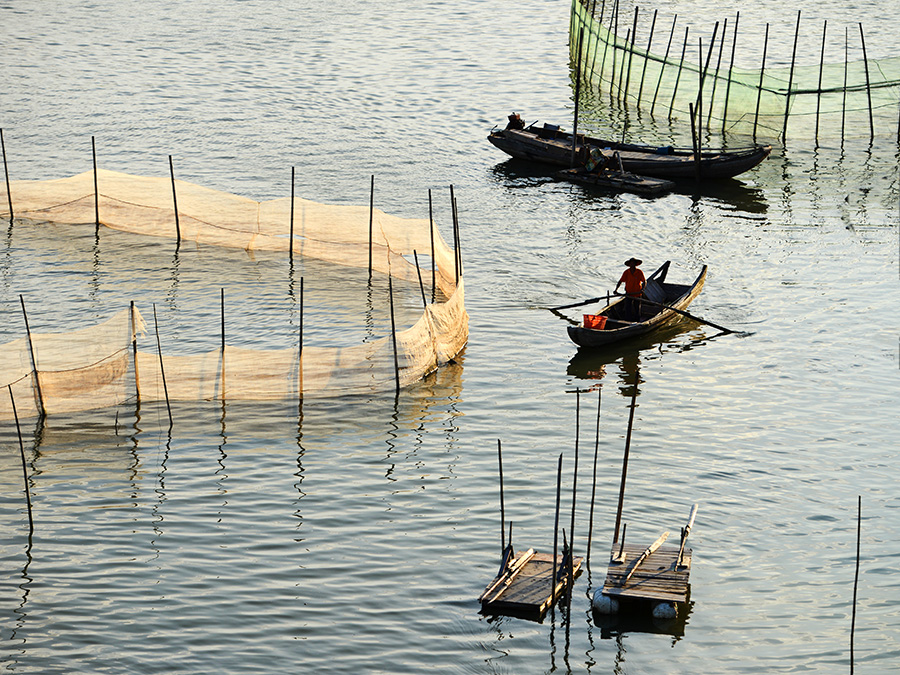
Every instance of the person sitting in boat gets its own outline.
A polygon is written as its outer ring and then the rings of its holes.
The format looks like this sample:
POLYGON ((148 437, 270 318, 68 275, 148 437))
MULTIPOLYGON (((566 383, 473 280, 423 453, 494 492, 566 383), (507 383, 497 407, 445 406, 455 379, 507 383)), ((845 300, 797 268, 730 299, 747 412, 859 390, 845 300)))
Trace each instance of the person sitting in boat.
POLYGON ((614 292, 618 293, 620 287, 624 282, 626 297, 623 302, 624 308, 625 319, 631 321, 640 321, 641 308, 641 304, 638 300, 642 295, 646 282, 643 272, 638 268, 642 264, 641 260, 632 257, 624 263, 627 267, 616 286, 614 292))
POLYGON ((519 114, 514 112, 508 116, 508 123, 506 129, 512 129, 517 130, 524 129, 525 127, 524 123, 519 114))
POLYGON ((590 150, 588 154, 588 158, 585 164, 585 168, 588 172, 599 173, 603 173, 606 169, 610 168, 610 158, 605 155, 599 147, 594 146, 590 146, 590 150))

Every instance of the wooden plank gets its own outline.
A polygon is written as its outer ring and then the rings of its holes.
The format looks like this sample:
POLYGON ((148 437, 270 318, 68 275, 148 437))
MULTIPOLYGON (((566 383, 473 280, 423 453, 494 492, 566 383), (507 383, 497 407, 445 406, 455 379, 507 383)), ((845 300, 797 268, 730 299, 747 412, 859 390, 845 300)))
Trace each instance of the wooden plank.
MULTIPOLYGON (((684 548, 682 566, 677 566, 679 548, 668 546, 660 546, 643 561, 630 578, 626 579, 629 573, 633 569, 631 565, 611 562, 602 591, 604 595, 625 599, 660 601, 680 603, 686 602, 689 591, 689 577, 691 561, 691 549, 684 548)), ((624 545, 625 559, 634 560, 646 550, 638 546, 624 545)), ((616 545, 612 548, 611 556, 618 554, 620 546, 616 545)))

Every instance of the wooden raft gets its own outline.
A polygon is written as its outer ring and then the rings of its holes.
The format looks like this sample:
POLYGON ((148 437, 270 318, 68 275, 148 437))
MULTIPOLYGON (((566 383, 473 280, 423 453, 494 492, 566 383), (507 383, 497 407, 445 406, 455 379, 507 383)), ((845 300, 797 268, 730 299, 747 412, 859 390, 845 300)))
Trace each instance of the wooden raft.
MULTIPOLYGON (((495 577, 480 598, 483 613, 504 614, 540 618, 552 604, 559 597, 568 589, 569 576, 560 570, 564 562, 563 554, 557 555, 556 567, 559 579, 551 592, 551 581, 553 574, 553 555, 530 550, 516 553, 516 557, 510 564, 506 572, 495 577)), ((574 578, 580 574, 583 557, 575 556, 573 560, 574 578)))
POLYGON ((678 564, 679 547, 661 546, 648 556, 637 568, 624 585, 621 584, 645 549, 641 546, 624 545, 624 562, 616 562, 620 549, 619 544, 614 544, 611 554, 611 561, 601 594, 618 599, 629 601, 633 600, 659 602, 682 603, 687 602, 689 591, 689 581, 691 562, 691 549, 685 548, 682 555, 681 564, 678 564))

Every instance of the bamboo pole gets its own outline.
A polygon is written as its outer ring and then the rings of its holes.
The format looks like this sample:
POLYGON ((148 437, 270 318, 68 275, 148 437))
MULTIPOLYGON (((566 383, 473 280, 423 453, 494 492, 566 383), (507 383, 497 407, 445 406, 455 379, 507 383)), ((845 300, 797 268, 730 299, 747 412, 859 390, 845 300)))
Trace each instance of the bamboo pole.
POLYGON ((710 97, 709 107, 707 115, 707 129, 709 129, 714 106, 715 94, 716 92, 725 40, 727 32, 727 17, 723 24, 723 30, 720 42, 715 73, 713 80, 713 85, 710 97))
POLYGON ((769 31, 769 25, 767 22, 765 33, 764 44, 758 89, 758 94, 755 114, 754 118, 753 135, 754 143, 756 140, 756 136, 763 83, 769 31))
POLYGON ((461 260, 459 247, 460 243, 459 240, 458 217, 457 204, 452 183, 450 189, 453 237, 454 243, 454 258, 455 280, 456 286, 458 286, 461 273, 461 260))
POLYGON ((23 472, 23 480, 25 489, 30 531, 32 535, 34 531, 34 525, 32 513, 32 506, 30 496, 30 492, 27 469, 27 465, 25 457, 24 448, 20 425, 13 395, 10 383, 8 387, 12 408, 14 415, 20 450, 21 460, 23 472))
POLYGON ((10 222, 12 222, 14 218, 13 208, 11 196, 11 192, 7 159, 5 147, 5 142, 3 138, 3 132, 1 127, 0 129, 0 148, 2 151, 3 161, 9 208, 10 214, 10 222))
POLYGON ((817 92, 816 119, 815 130, 815 138, 817 144, 818 142, 818 137, 820 113, 820 106, 824 61, 825 46, 826 42, 827 20, 823 21, 822 42, 820 57, 820 62, 817 92))
POLYGON ((164 370, 164 364, 161 350, 161 346, 155 302, 153 305, 154 320, 154 324, 156 335, 161 376, 169 419, 169 430, 171 431, 173 425, 173 421, 171 409, 164 370))
POLYGON ((589 566, 590 560, 592 540, 593 519, 596 493, 597 466, 599 447, 599 440, 600 418, 602 395, 602 390, 598 388, 598 400, 595 435, 595 448, 593 462, 591 504, 590 504, 588 536, 586 555, 586 561, 589 566))
POLYGON ((723 114, 723 125, 722 130, 725 130, 727 123, 727 115, 729 98, 735 59, 737 35, 739 20, 739 12, 737 12, 735 21, 733 42, 732 46, 731 59, 728 76, 723 114))
POLYGON ((870 128, 870 143, 874 138, 874 127, 872 101, 869 70, 866 52, 866 48, 863 31, 862 23, 860 21, 859 27, 863 56, 863 60, 866 78, 866 90, 868 101, 868 105, 870 128))
POLYGON ((579 36, 577 50, 574 113, 571 154, 570 161, 570 168, 575 167, 575 160, 577 141, 580 96, 581 74, 581 52, 583 36, 583 27, 579 32, 579 36))
POLYGON ((557 579, 558 536, 561 490, 562 462, 562 454, 560 454, 558 461, 556 503, 554 529, 553 563, 550 594, 551 604, 555 617, 555 595, 557 579))
POLYGON ((396 394, 399 397, 400 387, 399 363, 397 347, 395 318, 392 285, 392 278, 389 274, 388 279, 391 326, 391 332, 395 372, 396 394))
POLYGON ((660 67, 660 72, 654 94, 650 112, 651 116, 653 115, 656 101, 659 91, 665 68, 668 62, 668 58, 672 41, 674 36, 674 32, 677 20, 677 13, 673 19, 672 28, 671 26, 670 34, 665 53, 663 58, 663 62, 660 67))
POLYGON ((135 316, 135 306, 134 301, 131 301, 130 305, 131 315, 130 313, 131 322, 132 344, 132 351, 134 372, 136 401, 139 409, 140 403, 140 393, 139 376, 137 358, 137 336, 135 316))
POLYGON ((300 307, 298 345, 298 398, 302 406, 303 392, 303 341, 304 337, 303 333, 304 329, 304 276, 300 277, 300 307))
POLYGON ((591 60, 590 71, 587 78, 589 86, 593 80, 594 68, 596 60, 597 44, 599 40, 599 31, 595 31, 596 25, 596 16, 595 12, 596 8, 596 0, 593 0, 590 12, 590 20, 591 18, 590 28, 587 45, 587 54, 591 56, 591 60), (591 47, 591 36, 594 36, 593 50, 591 47))
POLYGON ((782 135, 782 142, 786 143, 786 133, 790 109, 791 93, 796 57, 796 53, 799 34, 801 10, 798 10, 795 31, 795 35, 793 44, 792 59, 789 73, 789 77, 787 89, 785 110, 782 135))
POLYGON ((181 240, 179 217, 178 212, 177 197, 172 156, 170 154, 168 157, 170 169, 170 173, 173 196, 174 213, 175 217, 176 233, 176 240, 179 245, 181 240))
POLYGON ((856 562, 853 590, 853 597, 850 640, 850 671, 851 675, 854 673, 854 653, 856 610, 859 573, 860 552, 861 530, 861 495, 858 495, 857 531, 856 562))
POLYGON ((689 114, 691 122, 691 127, 692 147, 694 156, 695 168, 695 177, 697 182, 700 183, 701 171, 701 157, 699 147, 699 133, 696 128, 696 117, 693 103, 689 103, 689 114))
POLYGON ((630 411, 626 439, 619 494, 613 542, 614 545, 618 540, 619 528, 621 521, 629 455, 635 408, 639 377, 636 373, 630 411))
POLYGON ((374 209, 374 175, 371 175, 370 192, 369 226, 368 237, 369 235, 368 262, 368 272, 369 282, 371 282, 372 274, 373 227, 374 209))
POLYGON ((421 274, 421 270, 419 266, 416 249, 413 251, 414 257, 419 284, 423 302, 423 307, 427 307, 427 302, 425 294, 423 282, 421 274))
POLYGON ((634 13, 633 26, 630 33, 630 43, 628 57, 628 61, 625 85, 622 95, 623 104, 624 102, 627 106, 627 96, 630 89, 630 79, 632 67, 632 63, 636 41, 637 33, 637 27, 639 7, 636 5, 634 9, 634 13))
POLYGON ((575 443, 575 451, 573 477, 571 514, 570 525, 569 560, 568 576, 570 589, 574 578, 574 543, 576 499, 578 472, 579 441, 580 433, 580 390, 576 389, 576 420, 575 443))
POLYGON ((702 122, 702 110, 703 90, 705 86, 705 79, 708 72, 711 57, 715 44, 715 40, 718 32, 719 22, 717 21, 714 26, 714 29, 711 40, 705 63, 703 62, 702 37, 699 42, 700 71, 699 86, 697 104, 697 135, 698 151, 701 149, 700 134, 702 122))
POLYGON ((677 93, 678 86, 686 52, 686 48, 689 34, 689 27, 685 27, 685 34, 681 58, 679 62, 675 83, 673 87, 673 92, 669 112, 668 119, 671 120, 673 110, 677 93))
POLYGON ((290 217, 289 242, 289 260, 293 262, 294 227, 295 192, 295 167, 291 166, 291 194, 290 217))
POLYGON ((501 555, 502 557, 506 549, 505 534, 505 510, 504 491, 503 474, 502 455, 501 442, 499 438, 497 444, 500 485, 500 494, 501 528, 501 555))
POLYGON ((623 48, 623 52, 621 60, 622 62, 618 80, 617 89, 616 101, 620 103, 626 103, 622 80, 625 74, 626 68, 626 53, 628 50, 628 46, 631 39, 631 29, 629 28, 626 34, 623 48))
POLYGON ((225 317, 224 294, 224 288, 220 288, 220 304, 221 326, 221 360, 222 364, 221 373, 221 400, 225 401, 225 349, 226 345, 225 330, 225 317))
POLYGON ((616 71, 617 51, 618 47, 617 43, 618 39, 618 20, 619 0, 615 0, 612 11, 613 19, 612 44, 612 66, 610 80, 610 98, 613 99, 616 71))
POLYGON ((843 146, 844 137, 846 110, 847 83, 848 67, 848 28, 845 26, 845 54, 844 71, 843 86, 842 105, 841 128, 841 141, 843 146))
POLYGON ((99 230, 100 223, 99 216, 99 202, 98 179, 97 162, 95 144, 95 137, 91 136, 92 154, 93 175, 94 191, 95 221, 95 232, 99 230))
POLYGON ((644 60, 637 98, 638 106, 640 106, 644 82, 654 33, 658 10, 654 10, 646 52, 644 56, 644 60))
POLYGON ((46 415, 46 411, 39 374, 37 366, 35 353, 23 295, 20 293, 20 299, 26 330, 32 367, 33 376, 38 399, 39 409, 41 419, 46 415))
MULTIPOLYGON (((602 93, 603 75, 605 71, 605 63, 610 46, 610 42, 615 40, 615 35, 607 29, 607 40, 604 41, 604 47, 603 56, 601 60, 600 75, 600 85, 598 88, 598 93, 602 93)), ((602 28, 602 23, 605 6, 605 0, 601 8, 601 16, 600 23, 602 28)), ((612 77, 610 77, 610 96, 612 93, 612 77)))
POLYGON ((429 208, 429 228, 431 252, 431 270, 432 274, 431 285, 431 300, 433 304, 435 302, 436 282, 436 269, 435 260, 434 237, 433 209, 432 200, 432 194, 431 189, 428 190, 429 208))

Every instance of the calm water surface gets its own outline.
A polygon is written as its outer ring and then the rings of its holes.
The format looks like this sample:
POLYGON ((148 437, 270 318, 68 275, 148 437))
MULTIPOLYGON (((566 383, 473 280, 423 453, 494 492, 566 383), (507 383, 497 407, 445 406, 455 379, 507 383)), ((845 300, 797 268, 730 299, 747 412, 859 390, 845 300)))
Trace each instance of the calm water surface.
MULTIPOLYGON (((0 425, 0 665, 15 673, 538 672, 841 672, 848 669, 858 495, 863 513, 855 656, 859 673, 900 670, 900 500, 898 496, 898 149, 896 129, 851 138, 791 143, 739 181, 694 193, 690 187, 656 200, 586 191, 505 159, 484 137, 511 112, 569 126, 573 109, 567 40, 569 4, 558 0, 512 5, 494 0, 405 4, 100 3, 5 3, 0 10, 5 47, 0 115, 12 178, 53 179, 90 169, 92 135, 103 168, 166 176, 170 154, 181 179, 263 200, 290 194, 290 167, 297 167, 297 193, 318 201, 365 204, 373 173, 378 207, 404 217, 427 217, 427 190, 434 191, 438 224, 449 237, 449 184, 459 200, 471 339, 460 360, 400 395, 283 404, 178 404, 170 434, 165 407, 95 411, 22 425, 36 530, 30 541, 15 426, 0 425), (624 514, 630 541, 652 541, 663 530, 679 531, 693 502, 701 505, 693 533, 692 607, 681 637, 639 631, 611 632, 593 622, 588 595, 603 582, 605 549, 611 537, 630 394, 640 379, 624 514), (602 394, 592 567, 578 580, 571 605, 540 623, 480 616, 476 599, 500 563, 497 440, 503 441, 507 515, 521 548, 552 549, 557 457, 564 454, 564 506, 571 508, 577 423, 581 430, 576 499, 576 547, 583 553, 587 541, 598 391, 602 394), (565 335, 566 322, 544 308, 600 295, 614 286, 625 258, 641 256, 646 270, 671 259, 673 279, 689 281, 707 263, 710 276, 692 311, 743 333, 729 336, 688 320, 650 340, 596 354, 579 354, 565 335)), ((232 343, 266 348, 288 346, 296 331, 298 279, 306 278, 310 340, 328 345, 361 325, 363 276, 307 261, 293 269, 277 256, 189 247, 177 256, 167 242, 80 227, 52 227, 17 222, 4 230, 0 259, 0 341, 24 334, 19 295, 25 298, 33 331, 60 332, 104 319, 132 300, 147 310, 155 303, 174 350, 191 354, 217 345, 219 291, 224 287, 232 343)), ((734 5, 673 0, 657 7, 703 26, 739 11, 748 34, 771 21, 773 59, 789 60, 796 11, 773 2, 734 5)), ((865 21, 870 55, 897 55, 887 4, 826 2, 808 11, 839 31, 865 21)), ((628 127, 636 140, 685 143, 684 123, 644 117, 628 127)), ((583 124, 602 133, 621 130, 621 113, 586 91, 583 124)), ((412 321, 418 288, 405 288, 402 315, 412 321)))

